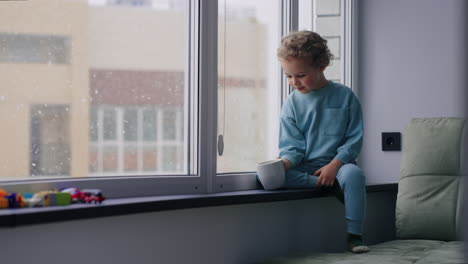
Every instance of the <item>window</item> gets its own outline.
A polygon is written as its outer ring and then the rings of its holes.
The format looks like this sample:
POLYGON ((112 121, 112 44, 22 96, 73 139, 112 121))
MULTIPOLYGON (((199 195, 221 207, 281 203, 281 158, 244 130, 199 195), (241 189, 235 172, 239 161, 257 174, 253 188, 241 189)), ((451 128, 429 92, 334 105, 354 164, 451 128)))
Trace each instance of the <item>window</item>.
POLYGON ((69 44, 70 42, 68 36, 52 35, 47 35, 23 33, 18 33, 14 34, 12 33, 0 32, 0 39, 1 47, 0 52, 0 63, 35 63, 58 64, 69 64, 70 49, 69 44))
POLYGON ((300 9, 299 10, 299 29, 305 29, 312 30, 317 32, 328 41, 328 45, 334 57, 329 67, 324 71, 328 79, 345 84, 351 87, 352 83, 350 72, 351 52, 351 21, 351 1, 347 0, 299 0, 300 9))
POLYGON ((219 2, 218 11, 218 134, 224 145, 223 152, 217 157, 217 173, 255 172, 256 168, 256 163, 269 159, 275 158, 276 148, 275 136, 278 129, 277 124, 277 111, 269 111, 280 106, 273 95, 279 94, 280 86, 276 77, 280 74, 277 68, 276 49, 280 32, 279 26, 281 17, 279 15, 280 1, 263 0, 249 1, 223 0, 219 2))
MULTIPOLYGON (((211 192, 257 188, 255 169, 256 162, 274 158, 277 154, 278 118, 282 100, 287 92, 276 56, 276 50, 280 37, 296 27, 299 0, 123 0, 45 0, 43 1, 9 1, 0 3, 0 76, 3 83, 0 92, 0 121, 6 129, 0 139, 1 148, 11 150, 0 157, 0 185, 23 186, 78 187, 101 187, 108 197, 211 192)), ((338 8, 343 15, 343 0, 330 5, 314 0, 314 6, 322 7, 323 22, 316 21, 317 29, 334 29, 335 13, 338 8)), ((326 34, 330 45, 340 61, 344 52, 342 32, 326 34)))
POLYGON ((178 107, 150 107, 146 106, 138 107, 117 107, 102 106, 90 108, 90 175, 94 176, 113 175, 130 175, 179 174, 183 173, 184 164, 183 151, 183 129, 177 127, 183 124, 183 114, 178 107), (157 166, 162 163, 168 166, 157 166), (118 126, 122 128, 119 134, 118 126))
MULTIPOLYGON (((103 6, 102 1, 53 1, 49 0, 40 3, 35 1, 15 2, 1 2, 0 15, 3 27, 0 27, 0 60, 2 77, 9 85, 2 89, 2 115, 17 115, 11 132, 2 137, 2 141, 12 141, 11 159, 26 161, 29 166, 11 168, 0 171, 0 177, 6 176, 21 179, 37 176, 64 176, 71 177, 139 175, 182 174, 189 175, 184 159, 179 153, 187 142, 185 135, 175 134, 182 131, 187 120, 185 71, 189 62, 187 47, 189 41, 188 28, 188 1, 177 1, 177 6, 169 5, 162 7, 156 0, 154 8, 151 0, 139 1, 107 1, 103 6), (156 165, 163 160, 172 165, 163 170, 156 165), (30 150, 21 146, 23 142, 30 142, 30 150), (30 137, 26 137, 27 123, 30 127, 30 137), (149 138, 152 144, 142 144, 149 138), (24 110, 28 108, 32 109, 29 115, 24 110), (150 156, 160 161, 149 161, 150 156), (55 105, 67 105, 62 108, 55 105)), ((10 163, 3 166, 14 166, 10 163)))
POLYGON ((30 166, 30 176, 41 176, 45 175, 54 176, 70 176, 70 137, 69 124, 70 120, 69 113, 70 107, 67 105, 32 105, 30 114, 31 118, 30 123, 30 155, 31 159, 30 166))

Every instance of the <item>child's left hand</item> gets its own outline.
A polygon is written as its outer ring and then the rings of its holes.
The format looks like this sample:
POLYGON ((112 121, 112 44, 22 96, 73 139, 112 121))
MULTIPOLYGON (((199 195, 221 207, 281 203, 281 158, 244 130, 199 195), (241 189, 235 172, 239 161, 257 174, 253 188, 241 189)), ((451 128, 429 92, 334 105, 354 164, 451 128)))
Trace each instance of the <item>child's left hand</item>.
POLYGON ((326 165, 314 172, 313 176, 319 176, 317 183, 319 185, 329 186, 333 186, 337 173, 339 169, 343 164, 341 161, 335 159, 330 162, 330 163, 326 165))

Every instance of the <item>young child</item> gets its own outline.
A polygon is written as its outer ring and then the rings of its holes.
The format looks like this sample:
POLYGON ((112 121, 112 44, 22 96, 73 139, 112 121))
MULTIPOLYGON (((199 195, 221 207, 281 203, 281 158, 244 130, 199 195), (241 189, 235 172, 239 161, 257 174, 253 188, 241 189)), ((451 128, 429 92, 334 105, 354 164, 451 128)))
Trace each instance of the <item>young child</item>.
POLYGON ((278 57, 285 75, 294 90, 288 97, 282 108, 281 116, 279 141, 280 157, 283 161, 286 171, 285 188, 308 188, 317 186, 332 187, 337 191, 340 201, 344 201, 348 235, 348 249, 354 253, 361 253, 368 252, 369 248, 363 243, 362 237, 363 225, 366 203, 365 179, 362 170, 357 166, 355 161, 361 151, 363 132, 362 113, 360 103, 349 87, 327 80, 324 75, 325 68, 329 66, 332 55, 327 46, 327 41, 318 34, 310 31, 294 32, 283 38, 277 52, 278 57))

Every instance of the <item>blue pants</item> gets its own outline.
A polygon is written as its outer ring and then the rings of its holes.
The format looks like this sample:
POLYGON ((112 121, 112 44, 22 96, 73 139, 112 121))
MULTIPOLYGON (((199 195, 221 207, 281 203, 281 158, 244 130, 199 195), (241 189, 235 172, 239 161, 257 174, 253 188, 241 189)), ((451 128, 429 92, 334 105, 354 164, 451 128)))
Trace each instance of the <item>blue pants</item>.
MULTIPOLYGON (((338 182, 344 194, 345 213, 347 222, 347 229, 348 233, 359 234, 363 234, 363 223, 366 207, 366 192, 364 175, 361 169, 356 165, 352 163, 349 163, 342 166, 337 173, 336 179, 338 182)), ((312 188, 317 186, 318 176, 312 176, 314 172, 320 168, 320 167, 313 166, 305 162, 304 162, 295 167, 286 171, 286 179, 284 187, 292 189, 312 188)))

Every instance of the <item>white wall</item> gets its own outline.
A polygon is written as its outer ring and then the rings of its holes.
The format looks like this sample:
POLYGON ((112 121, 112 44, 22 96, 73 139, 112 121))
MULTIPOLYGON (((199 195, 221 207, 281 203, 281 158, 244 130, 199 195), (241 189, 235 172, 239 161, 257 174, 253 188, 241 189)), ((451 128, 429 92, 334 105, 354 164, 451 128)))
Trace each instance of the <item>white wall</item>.
POLYGON ((360 164, 365 171, 368 182, 398 182, 399 176, 400 152, 382 152, 381 147, 381 132, 402 132, 405 126, 412 118, 423 117, 464 116, 467 84, 465 77, 467 69, 466 54, 467 41, 464 17, 467 13, 465 0, 360 0, 359 5, 359 39, 359 57, 358 90, 364 114, 365 135, 363 148, 360 158, 360 164))

